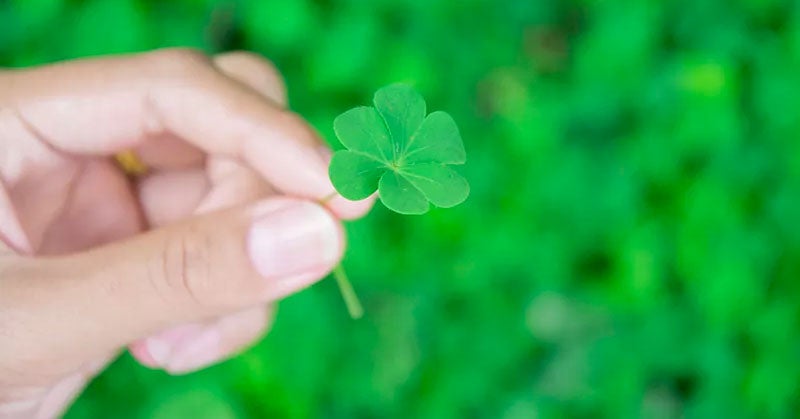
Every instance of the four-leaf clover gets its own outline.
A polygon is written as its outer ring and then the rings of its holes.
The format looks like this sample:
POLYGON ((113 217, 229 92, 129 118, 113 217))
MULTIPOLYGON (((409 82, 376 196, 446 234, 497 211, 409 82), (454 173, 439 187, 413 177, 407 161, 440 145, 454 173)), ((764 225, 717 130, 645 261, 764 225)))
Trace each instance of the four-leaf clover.
POLYGON ((466 180, 449 166, 464 164, 467 156, 455 121, 446 112, 438 111, 426 116, 426 104, 422 96, 409 86, 402 84, 394 84, 378 90, 374 97, 374 107, 358 107, 345 112, 334 120, 334 129, 337 137, 347 149, 335 153, 330 163, 329 172, 332 183, 340 194, 347 199, 356 200, 367 198, 377 190, 380 198, 386 207, 401 214, 423 214, 429 210, 429 202, 439 207, 449 208, 463 202, 469 194, 469 186, 466 180))

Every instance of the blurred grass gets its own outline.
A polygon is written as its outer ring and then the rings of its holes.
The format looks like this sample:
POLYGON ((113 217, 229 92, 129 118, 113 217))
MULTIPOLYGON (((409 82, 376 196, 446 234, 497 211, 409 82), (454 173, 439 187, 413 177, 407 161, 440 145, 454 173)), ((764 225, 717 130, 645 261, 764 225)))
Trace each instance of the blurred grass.
POLYGON ((378 207, 367 219, 349 224, 350 246, 345 263, 368 312, 363 321, 351 322, 330 280, 283 302, 271 336, 242 356, 206 371, 180 378, 143 369, 125 355, 93 384, 66 417, 75 418, 395 417, 399 418, 720 417, 792 417, 800 408, 800 285, 800 9, 796 2, 775 0, 561 0, 406 0, 157 1, 153 0, 0 0, 0 65, 25 66, 90 55, 147 50, 167 46, 193 46, 209 52, 246 48, 272 58, 286 75, 293 108, 308 119, 333 143, 332 119, 343 110, 368 102, 374 89, 393 81, 413 82, 427 98, 430 108, 447 110, 459 121, 470 159, 464 170, 474 193, 463 206, 418 217, 401 217, 378 207))

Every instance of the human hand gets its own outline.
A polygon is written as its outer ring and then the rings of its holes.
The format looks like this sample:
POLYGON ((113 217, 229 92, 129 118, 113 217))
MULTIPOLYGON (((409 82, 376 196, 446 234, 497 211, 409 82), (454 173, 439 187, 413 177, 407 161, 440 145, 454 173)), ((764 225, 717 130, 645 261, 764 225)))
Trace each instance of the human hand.
POLYGON ((251 54, 233 53, 210 58, 188 50, 164 50, 145 54, 70 62, 29 70, 0 71, 0 418, 52 417, 59 414, 96 373, 126 345, 141 363, 173 373, 189 372, 230 356, 264 333, 269 323, 269 303, 304 288, 325 276, 342 256, 344 240, 339 220, 359 217, 369 210, 372 200, 351 202, 338 197, 322 200, 335 194, 327 175, 328 150, 301 119, 285 110, 285 91, 280 76, 268 62, 251 54), (145 175, 131 180, 112 162, 114 154, 132 149, 150 170, 145 175))

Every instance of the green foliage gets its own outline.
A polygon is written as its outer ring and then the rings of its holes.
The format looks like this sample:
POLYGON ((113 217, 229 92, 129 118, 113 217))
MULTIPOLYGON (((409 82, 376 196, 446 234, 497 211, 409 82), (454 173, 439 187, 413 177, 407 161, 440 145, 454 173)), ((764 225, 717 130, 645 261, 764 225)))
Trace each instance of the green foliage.
POLYGON ((446 109, 458 122, 470 160, 462 171, 472 186, 468 202, 447 211, 432 210, 424 217, 400 217, 379 205, 366 219, 348 224, 348 270, 369 315, 354 322, 343 312, 334 281, 326 281, 281 303, 273 330, 261 344, 218 367, 182 378, 146 370, 125 356, 100 377, 80 399, 66 418, 113 418, 192 417, 197 406, 227 405, 236 418, 585 418, 788 418, 800 411, 800 193, 800 7, 788 0, 464 0, 174 0, 13 0, 0 2, 0 66, 30 65, 89 54, 187 44, 212 52, 245 47, 271 58, 286 76, 292 108, 311 121, 325 139, 335 139, 330 121, 386 84, 401 81, 418 87, 432 109, 446 109))
POLYGON ((336 152, 332 158, 329 171, 331 179, 338 192, 344 197, 353 200, 365 199, 378 190, 381 201, 390 209, 402 214, 423 214, 429 210, 429 202, 444 208, 452 207, 464 201, 468 197, 469 187, 467 181, 447 165, 462 164, 466 162, 466 153, 455 122, 447 113, 439 111, 426 116, 426 104, 423 98, 408 85, 396 84, 377 90, 374 99, 375 107, 358 107, 344 113, 334 120, 334 129, 338 138, 349 149, 336 152))

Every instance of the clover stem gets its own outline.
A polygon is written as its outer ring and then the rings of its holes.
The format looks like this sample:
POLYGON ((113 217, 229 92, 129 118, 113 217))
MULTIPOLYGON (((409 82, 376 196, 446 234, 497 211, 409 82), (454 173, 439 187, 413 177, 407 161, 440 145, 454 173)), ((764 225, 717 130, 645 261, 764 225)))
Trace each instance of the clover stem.
POLYGON ((341 263, 334 268, 332 273, 336 281, 347 308, 348 312, 353 319, 358 319, 362 317, 364 313, 363 308, 353 288, 341 263))
MULTIPOLYGON (((339 263, 334 269, 332 274, 336 280, 337 284, 350 316, 354 319, 358 319, 362 317, 364 313, 363 308, 341 263, 339 263)), ((320 200, 319 203, 323 206, 327 204, 339 194, 335 191, 320 200)))

